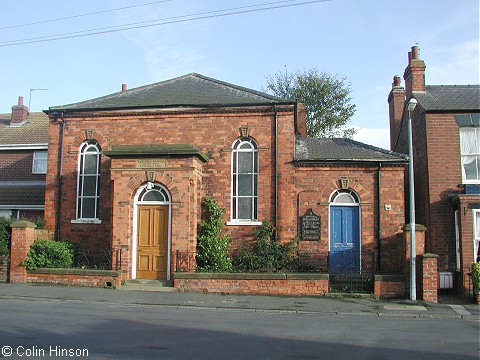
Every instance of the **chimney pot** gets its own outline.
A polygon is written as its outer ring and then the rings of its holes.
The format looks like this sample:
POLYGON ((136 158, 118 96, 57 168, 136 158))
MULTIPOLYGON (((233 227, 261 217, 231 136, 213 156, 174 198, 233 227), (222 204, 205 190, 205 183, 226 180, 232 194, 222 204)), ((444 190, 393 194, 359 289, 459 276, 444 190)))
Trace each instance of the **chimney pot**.
POLYGON ((393 87, 399 87, 401 84, 401 79, 399 75, 395 75, 393 79, 393 87))
POLYGON ((412 56, 412 60, 418 60, 419 58, 419 49, 417 45, 411 47, 412 51, 411 50, 412 56))
POLYGON ((127 89, 127 84, 122 84, 122 92, 125 92, 127 89))
POLYGON ((23 105, 23 98, 24 100, 23 96, 19 96, 18 101, 18 105, 21 106, 23 105))

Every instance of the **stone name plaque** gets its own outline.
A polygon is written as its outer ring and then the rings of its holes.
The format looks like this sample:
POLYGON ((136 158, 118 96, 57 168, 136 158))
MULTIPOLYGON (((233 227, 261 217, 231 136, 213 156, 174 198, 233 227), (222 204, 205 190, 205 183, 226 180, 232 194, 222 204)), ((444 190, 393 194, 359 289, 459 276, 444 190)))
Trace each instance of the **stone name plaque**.
POLYGON ((312 209, 309 209, 300 219, 300 234, 301 240, 314 240, 318 241, 320 238, 320 217, 313 213, 312 209))
POLYGON ((167 164, 167 163, 166 159, 137 159, 136 162, 136 167, 139 168, 166 168, 167 164))

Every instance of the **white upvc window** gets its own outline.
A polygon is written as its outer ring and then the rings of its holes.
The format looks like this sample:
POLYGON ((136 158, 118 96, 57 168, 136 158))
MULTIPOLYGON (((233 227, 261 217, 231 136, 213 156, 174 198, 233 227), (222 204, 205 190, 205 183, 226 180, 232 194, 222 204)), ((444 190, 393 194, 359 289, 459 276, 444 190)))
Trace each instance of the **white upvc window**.
POLYGON ((474 253, 473 254, 473 259, 475 263, 479 261, 479 256, 480 256, 479 252, 480 240, 480 210, 473 210, 473 216, 474 230, 473 228, 474 233, 473 246, 474 253))
POLYGON ((37 174, 46 174, 47 170, 47 158, 48 152, 46 151, 34 151, 33 156, 32 173, 37 174))
POLYGON ((460 130, 461 165, 462 169, 462 183, 480 183, 480 127, 461 127, 460 130))
POLYGON ((87 141, 82 144, 80 148, 78 164, 77 193, 77 221, 82 222, 95 222, 99 220, 98 211, 99 191, 100 169, 100 149, 98 143, 91 141, 87 141))
POLYGON ((258 147, 256 142, 251 138, 245 137, 237 139, 233 144, 232 150, 231 187, 231 221, 234 223, 258 223, 258 217, 258 147))

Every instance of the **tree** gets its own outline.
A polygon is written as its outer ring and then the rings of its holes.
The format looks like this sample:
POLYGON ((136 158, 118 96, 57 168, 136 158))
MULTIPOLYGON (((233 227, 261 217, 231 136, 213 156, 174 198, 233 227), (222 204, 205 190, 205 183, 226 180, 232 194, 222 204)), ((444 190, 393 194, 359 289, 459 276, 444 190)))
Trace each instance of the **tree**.
POLYGON ((352 99, 349 95, 351 91, 350 84, 346 78, 339 78, 338 75, 331 75, 313 68, 309 70, 297 71, 293 73, 286 72, 278 72, 272 76, 266 77, 267 85, 267 90, 279 97, 287 99, 292 99, 305 104, 307 112, 306 117, 306 122, 308 135, 312 137, 345 137, 352 138, 356 131, 356 129, 345 127, 355 112, 356 106, 350 103, 352 99))

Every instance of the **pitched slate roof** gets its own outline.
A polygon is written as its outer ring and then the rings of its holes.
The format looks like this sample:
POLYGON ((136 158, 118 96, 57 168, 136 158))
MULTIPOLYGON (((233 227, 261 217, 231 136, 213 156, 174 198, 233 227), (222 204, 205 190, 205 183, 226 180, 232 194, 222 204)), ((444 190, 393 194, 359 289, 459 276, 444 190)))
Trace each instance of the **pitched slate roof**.
POLYGON ((419 103, 425 111, 480 111, 480 85, 434 85, 430 86, 426 86, 426 92, 413 92, 413 96, 417 99, 419 103))
POLYGON ((0 114, 0 146, 17 145, 44 145, 48 144, 48 135, 49 119, 47 115, 41 112, 36 112, 28 114, 27 121, 24 125, 15 127, 10 126, 11 113, 5 114, 0 114))
POLYGON ((408 158, 406 155, 393 152, 349 139, 343 138, 297 138, 295 145, 295 161, 300 162, 313 162, 317 161, 322 162, 332 161, 351 162, 391 162, 406 163, 408 158))
POLYGON ((64 111, 107 110, 162 107, 199 107, 222 106, 257 105, 277 103, 292 103, 292 100, 281 99, 265 93, 231 84, 194 73, 191 73, 177 78, 120 92, 94 99, 67 105, 50 107, 48 111, 64 111))
POLYGON ((0 185, 0 207, 11 206, 20 206, 24 207, 31 206, 44 206, 45 189, 45 185, 0 185))

